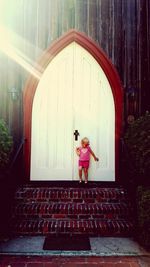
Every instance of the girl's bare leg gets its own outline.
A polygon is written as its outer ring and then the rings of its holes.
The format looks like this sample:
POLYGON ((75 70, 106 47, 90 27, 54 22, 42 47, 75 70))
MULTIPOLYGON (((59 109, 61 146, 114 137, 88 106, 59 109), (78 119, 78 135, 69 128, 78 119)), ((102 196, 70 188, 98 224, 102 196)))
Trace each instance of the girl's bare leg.
POLYGON ((85 182, 86 184, 88 181, 88 170, 89 169, 85 168, 84 169, 85 182))
POLYGON ((80 182, 82 182, 82 169, 83 168, 79 169, 79 174, 80 182))

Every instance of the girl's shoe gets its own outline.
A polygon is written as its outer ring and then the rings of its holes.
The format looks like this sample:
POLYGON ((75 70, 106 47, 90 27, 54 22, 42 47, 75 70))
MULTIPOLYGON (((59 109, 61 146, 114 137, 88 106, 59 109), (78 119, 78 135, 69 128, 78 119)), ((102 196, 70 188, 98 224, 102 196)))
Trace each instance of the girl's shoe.
POLYGON ((87 182, 89 181, 85 181, 85 184, 89 183, 87 182))
POLYGON ((82 183, 82 180, 79 180, 79 183, 82 183))

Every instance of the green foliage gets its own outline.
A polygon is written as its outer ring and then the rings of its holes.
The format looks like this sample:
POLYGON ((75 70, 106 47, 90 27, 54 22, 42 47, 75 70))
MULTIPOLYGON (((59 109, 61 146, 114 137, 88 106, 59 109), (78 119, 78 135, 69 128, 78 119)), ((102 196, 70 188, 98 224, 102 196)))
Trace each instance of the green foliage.
POLYGON ((146 187, 139 186, 137 192, 137 214, 138 220, 137 235, 139 242, 144 246, 149 249, 150 249, 150 187, 144 188, 146 187))
POLYGON ((12 149, 12 145, 13 143, 11 135, 10 136, 9 131, 4 120, 0 119, 0 170, 4 170, 8 164, 10 156, 10 154, 12 149))
POLYGON ((127 148, 125 155, 126 169, 128 173, 128 176, 130 180, 134 180, 135 184, 148 184, 150 183, 149 179, 150 169, 150 114, 147 113, 143 116, 142 116, 129 126, 125 134, 124 140, 127 148))

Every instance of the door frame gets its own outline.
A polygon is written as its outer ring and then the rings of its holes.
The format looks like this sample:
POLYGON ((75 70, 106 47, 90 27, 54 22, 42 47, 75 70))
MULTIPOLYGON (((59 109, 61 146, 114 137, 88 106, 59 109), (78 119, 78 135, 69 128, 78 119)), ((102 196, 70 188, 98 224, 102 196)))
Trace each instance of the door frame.
MULTIPOLYGON (((102 50, 95 42, 84 34, 79 32, 75 30, 71 30, 65 34, 61 37, 52 43, 52 45, 47 49, 36 63, 35 66, 35 70, 38 70, 41 76, 53 58, 64 48, 72 42, 76 42, 88 51, 96 60, 103 70, 109 82, 111 87, 114 100, 115 112, 115 177, 117 182, 119 178, 119 153, 120 139, 122 130, 123 108, 123 92, 121 82, 117 72, 115 68, 104 52, 102 50)), ((24 137, 25 141, 24 146, 24 151, 23 156, 24 154, 25 175, 27 180, 31 179, 30 178, 30 170, 31 148, 31 137, 32 115, 32 108, 34 96, 40 79, 32 75, 31 74, 25 86, 24 91, 23 99, 24 121, 24 137)))

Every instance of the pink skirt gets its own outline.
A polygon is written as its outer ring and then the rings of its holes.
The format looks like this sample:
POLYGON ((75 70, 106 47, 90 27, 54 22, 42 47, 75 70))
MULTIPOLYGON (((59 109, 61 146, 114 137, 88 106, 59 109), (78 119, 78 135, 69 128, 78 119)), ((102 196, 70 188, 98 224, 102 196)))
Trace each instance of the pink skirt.
POLYGON ((89 161, 83 161, 79 160, 79 169, 85 168, 89 168, 89 161))

